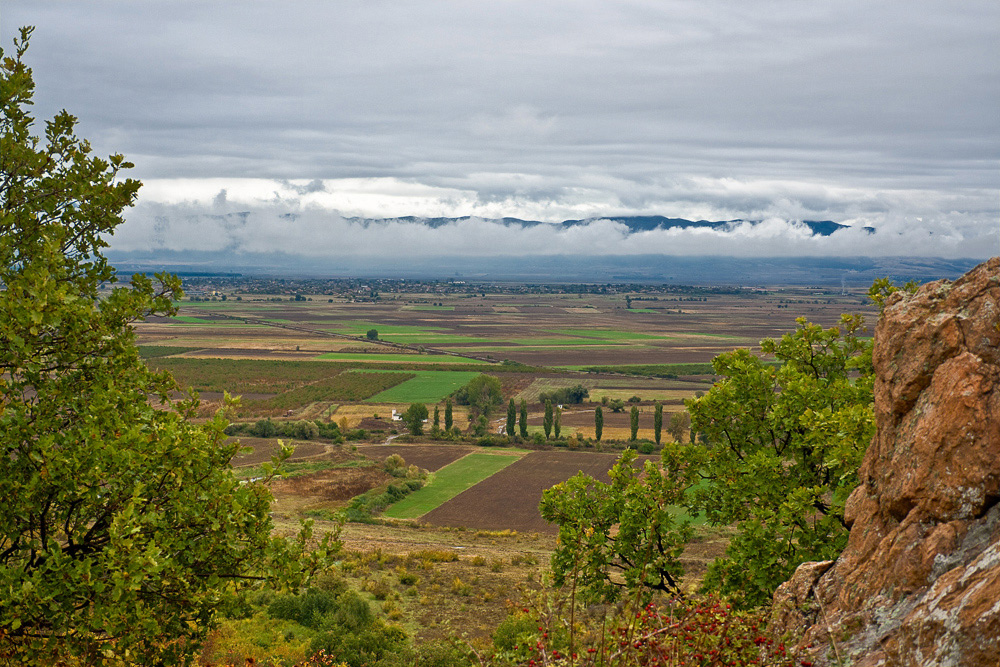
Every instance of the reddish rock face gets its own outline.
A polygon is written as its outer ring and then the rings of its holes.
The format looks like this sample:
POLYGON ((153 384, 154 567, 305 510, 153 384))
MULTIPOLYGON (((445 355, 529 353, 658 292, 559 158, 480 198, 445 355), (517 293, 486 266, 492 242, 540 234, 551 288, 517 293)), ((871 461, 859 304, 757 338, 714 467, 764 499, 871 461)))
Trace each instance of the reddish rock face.
POLYGON ((799 653, 816 664, 997 666, 1000 651, 1000 258, 993 258, 954 282, 940 281, 922 286, 915 295, 894 294, 888 301, 875 332, 875 414, 877 431, 860 470, 861 483, 847 502, 846 518, 852 529, 847 547, 832 567, 805 564, 775 594, 774 628, 801 637, 799 653))

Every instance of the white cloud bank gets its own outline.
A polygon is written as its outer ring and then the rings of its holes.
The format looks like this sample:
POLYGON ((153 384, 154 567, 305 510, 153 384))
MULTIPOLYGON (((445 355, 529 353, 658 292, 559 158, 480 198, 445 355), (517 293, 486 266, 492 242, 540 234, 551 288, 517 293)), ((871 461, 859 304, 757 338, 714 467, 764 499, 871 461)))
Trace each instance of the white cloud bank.
POLYGON ((949 258, 982 258, 1000 253, 996 194, 988 190, 955 191, 870 190, 795 182, 697 178, 656 182, 586 182, 578 186, 508 174, 483 177, 491 182, 505 181, 503 192, 492 195, 477 188, 475 175, 466 184, 432 185, 390 178, 286 181, 251 179, 156 180, 145 183, 138 203, 111 241, 112 249, 125 252, 162 250, 284 254, 327 259, 358 257, 400 258, 574 255, 725 255, 737 257, 826 256, 919 256, 949 258), (679 229, 630 232, 625 225, 601 218, 625 215, 660 215, 698 220, 758 220, 759 224, 740 223, 725 230, 679 229), (827 237, 812 235, 800 220, 831 220, 850 226, 827 237), (502 224, 494 220, 505 216, 549 222, 595 218, 592 223, 575 226, 502 224), (392 216, 471 217, 435 227, 417 222, 393 220, 392 216))

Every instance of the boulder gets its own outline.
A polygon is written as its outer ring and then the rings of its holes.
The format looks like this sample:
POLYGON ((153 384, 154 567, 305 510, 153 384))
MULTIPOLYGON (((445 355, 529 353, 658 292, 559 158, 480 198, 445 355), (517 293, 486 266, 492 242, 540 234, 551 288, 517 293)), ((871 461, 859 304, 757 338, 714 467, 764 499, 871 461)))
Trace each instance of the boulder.
POLYGON ((1000 653, 1000 302, 1000 257, 980 265, 955 282, 939 281, 922 286, 915 294, 896 293, 889 298, 876 328, 874 356, 876 434, 859 469, 861 483, 848 499, 845 516, 851 532, 847 546, 835 563, 805 564, 775 594, 774 630, 798 638, 798 657, 814 664, 894 665, 997 666, 1000 653))

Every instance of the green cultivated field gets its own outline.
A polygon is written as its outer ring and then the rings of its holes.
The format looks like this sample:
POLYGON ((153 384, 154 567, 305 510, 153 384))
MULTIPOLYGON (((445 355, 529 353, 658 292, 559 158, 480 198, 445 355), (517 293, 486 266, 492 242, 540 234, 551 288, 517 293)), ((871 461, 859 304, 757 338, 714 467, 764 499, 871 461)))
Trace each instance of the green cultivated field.
POLYGON ((386 325, 368 321, 348 320, 338 323, 337 327, 326 329, 330 331, 347 335, 352 335, 363 336, 371 329, 376 329, 380 337, 392 334, 409 334, 430 333, 437 334, 443 331, 439 328, 414 325, 386 325))
POLYGON ((179 316, 179 315, 172 318, 175 321, 184 323, 189 324, 213 324, 213 322, 202 318, 191 316, 179 316))
POLYGON ((438 332, 430 333, 389 333, 384 335, 380 332, 379 338, 387 341, 412 345, 444 345, 460 343, 488 343, 495 342, 495 339, 471 336, 453 335, 438 332))
POLYGON ((480 374, 474 371, 412 371, 413 378, 368 398, 368 402, 383 403, 438 403, 455 390, 461 387, 480 374))
POLYGON ((560 329, 556 330, 547 330, 551 333, 573 336, 577 336, 602 340, 674 340, 676 337, 618 330, 582 329, 560 329))
POLYGON ((389 507, 383 514, 387 517, 405 519, 417 518, 436 508, 462 492, 512 464, 520 458, 518 454, 482 453, 474 452, 437 471, 429 484, 389 507))
POLYGON ((169 356, 199 349, 199 347, 171 346, 163 345, 143 345, 138 347, 140 357, 146 359, 169 356))
POLYGON ((361 362, 367 362, 378 363, 383 362, 419 364, 423 363, 444 364, 489 364, 485 361, 444 355, 377 353, 368 354, 362 353, 348 353, 330 352, 317 356, 316 359, 326 361, 361 362))

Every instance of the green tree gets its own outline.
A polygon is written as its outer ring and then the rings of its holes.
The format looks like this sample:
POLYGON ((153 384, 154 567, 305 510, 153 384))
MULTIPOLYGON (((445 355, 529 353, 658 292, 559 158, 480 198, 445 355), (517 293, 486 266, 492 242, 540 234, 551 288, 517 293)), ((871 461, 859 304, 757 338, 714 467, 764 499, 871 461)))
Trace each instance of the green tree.
POLYGON ((511 438, 515 438, 516 418, 517 410, 513 398, 510 398, 508 406, 506 420, 506 434, 511 438))
POLYGON ((445 418, 445 429, 447 432, 451 432, 453 425, 453 407, 451 399, 446 400, 444 420, 445 418))
POLYGON ((633 405, 630 411, 630 441, 636 441, 639 425, 639 411, 638 407, 633 405))
POLYGON ((372 328, 367 331, 366 334, 367 339, 373 341, 378 340, 379 334, 377 329, 372 328))
POLYGON ((227 441, 223 415, 196 425, 197 398, 171 404, 169 393, 178 387, 168 374, 151 372, 139 358, 132 323, 150 314, 174 314, 173 301, 181 296, 179 279, 159 274, 155 282, 139 273, 123 286, 102 252, 141 184, 119 174, 132 165, 116 154, 106 160, 91 156, 89 143, 75 136, 76 119, 64 110, 47 123, 44 138, 32 137, 32 75, 23 60, 31 30, 23 29, 12 53, 0 51, 0 391, 0 491, 5 499, 0 515, 0 653, 16 664, 96 663, 115 654, 143 664, 185 664, 212 625, 215 612, 241 590, 265 582, 298 586, 311 569, 324 562, 331 542, 307 555, 308 526, 292 541, 271 537, 270 492, 260 483, 240 484, 228 465, 240 446, 227 441))
POLYGON ((560 436, 561 432, 561 416, 562 410, 557 406, 554 411, 553 420, 553 430, 554 438, 558 440, 560 436))
POLYGON ((663 405, 658 400, 655 404, 654 413, 654 437, 656 445, 660 446, 661 442, 663 422, 663 405))
POLYGON ((667 429, 671 436, 675 442, 683 442, 684 432, 687 430, 690 423, 690 415, 686 412, 678 412, 671 415, 667 429))
POLYGON ((609 401, 609 406, 614 413, 619 413, 624 411, 625 405, 624 401, 621 399, 613 399, 609 401))
POLYGON ((608 511, 607 521, 636 522, 631 499, 652 496, 662 503, 683 506, 691 514, 703 514, 711 525, 737 525, 737 531, 724 557, 711 564, 704 586, 735 597, 742 606, 767 604, 777 586, 804 561, 836 558, 847 541, 844 502, 857 483, 857 470, 873 431, 871 343, 858 337, 863 323, 859 316, 844 315, 839 326, 824 329, 800 319, 796 330, 778 340, 762 340, 761 350, 781 362, 779 368, 742 349, 717 356, 712 365, 720 379, 708 393, 687 403, 695 430, 708 446, 668 443, 662 450, 660 466, 644 475, 620 475, 612 485, 601 486, 589 479, 555 486, 543 496, 542 515, 560 524, 560 546, 552 562, 558 578, 583 566, 588 587, 603 594, 616 585, 610 563, 636 564, 635 553, 642 553, 648 568, 662 569, 673 578, 677 565, 659 544, 674 544, 685 528, 651 514, 644 530, 629 528, 627 541, 588 535, 582 517, 608 511))
POLYGON ((557 587, 575 579, 585 598, 591 601, 613 601, 619 599, 624 591, 638 589, 646 598, 654 590, 677 593, 682 570, 678 559, 692 532, 686 524, 678 524, 670 508, 682 499, 683 486, 677 484, 679 477, 664 474, 650 461, 643 468, 636 465, 637 453, 627 449, 609 473, 611 483, 603 483, 581 473, 545 491, 540 506, 542 517, 559 525, 559 538, 552 559, 553 580, 557 587))
POLYGON ((411 435, 423 435, 423 422, 428 418, 428 411, 426 405, 422 403, 412 403, 402 415, 402 420, 408 427, 411 435))
POLYGON ((553 428, 553 408, 551 400, 546 400, 545 404, 543 420, 543 428, 546 439, 549 439, 553 428))
POLYGON ((435 404, 433 415, 433 427, 435 431, 440 430, 440 412, 439 407, 435 404))
POLYGON ((711 566, 706 583, 728 594, 741 595, 748 604, 762 604, 801 562, 835 558, 845 546, 848 532, 844 517, 844 502, 857 483, 857 468, 874 431, 871 343, 857 337, 864 323, 859 316, 844 315, 839 325, 826 329, 799 318, 796 331, 777 340, 762 340, 762 353, 774 356, 782 365, 777 369, 743 349, 720 355, 712 362, 716 375, 723 376, 706 395, 688 402, 693 428, 710 446, 689 446, 688 462, 708 482, 690 495, 688 507, 703 512, 712 525, 738 524, 738 531, 724 557, 711 566))
POLYGON ((527 422, 528 418, 526 399, 522 399, 520 403, 519 418, 519 434, 522 439, 527 439, 528 435, 528 426, 527 422))
POLYGON ((475 413, 488 417, 494 409, 502 403, 502 387, 499 379, 495 376, 480 374, 455 393, 457 403, 469 405, 475 413))
POLYGON ((601 407, 597 406, 595 410, 595 439, 599 442, 601 441, 603 433, 603 423, 604 425, 603 411, 601 407))

